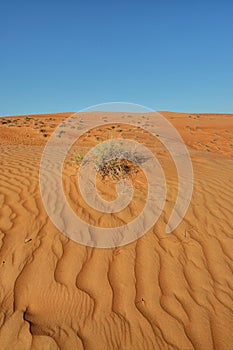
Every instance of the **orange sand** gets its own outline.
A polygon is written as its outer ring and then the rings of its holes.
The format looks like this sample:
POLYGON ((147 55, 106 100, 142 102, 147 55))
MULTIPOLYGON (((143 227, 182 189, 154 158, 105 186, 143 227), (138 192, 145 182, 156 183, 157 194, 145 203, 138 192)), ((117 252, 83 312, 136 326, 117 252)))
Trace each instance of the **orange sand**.
MULTIPOLYGON (((61 234, 47 216, 41 200, 39 188, 39 167, 42 151, 49 137, 57 125, 71 113, 10 117, 0 118, 0 137, 1 159, 0 184, 0 346, 0 350, 53 350, 57 349, 120 350, 233 350, 233 213, 232 209, 233 183, 233 115, 172 113, 161 112, 178 130, 189 150, 194 170, 194 192, 188 212, 182 222, 171 235, 165 234, 165 225, 173 207, 177 191, 177 178, 174 163, 162 144, 140 128, 131 130, 124 125, 99 127, 84 135, 75 147, 89 148, 110 137, 134 138, 154 150, 162 165, 167 178, 168 194, 164 211, 155 226, 140 239, 123 247, 111 249, 98 249, 83 246, 68 239, 61 234)), ((95 225, 110 227, 127 221, 140 213, 145 187, 145 177, 140 173, 134 182, 136 187, 134 201, 119 215, 100 213, 88 207, 78 193, 75 168, 68 156, 63 179, 70 205, 84 219, 95 225)), ((104 198, 112 198, 115 194, 112 183, 98 184, 104 198)))

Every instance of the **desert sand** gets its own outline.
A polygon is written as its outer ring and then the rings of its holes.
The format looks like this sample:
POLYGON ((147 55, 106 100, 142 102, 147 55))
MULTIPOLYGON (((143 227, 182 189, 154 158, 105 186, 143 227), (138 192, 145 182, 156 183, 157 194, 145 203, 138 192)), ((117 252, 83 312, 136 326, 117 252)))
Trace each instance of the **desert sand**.
MULTIPOLYGON (((233 209, 232 205, 233 187, 233 115, 215 114, 197 114, 161 112, 178 130, 189 150, 194 172, 194 186, 192 200, 185 216, 177 228, 169 235, 165 233, 165 225, 173 207, 177 191, 177 176, 175 166, 168 152, 161 143, 139 127, 130 129, 122 124, 99 127, 83 135, 74 147, 89 148, 110 137, 135 139, 154 151, 165 171, 168 189, 165 207, 158 221, 143 237, 125 246, 108 249, 86 247, 65 237, 56 227, 47 215, 41 199, 39 187, 39 169, 41 156, 46 143, 58 124, 73 113, 0 117, 0 147, 1 151, 0 174, 0 350, 54 350, 58 349, 117 350, 233 350, 233 209)), ((77 169, 67 156, 63 181, 69 203, 79 216, 95 225, 110 227, 135 218, 142 209, 147 180, 140 171, 134 180, 135 194, 131 205, 118 215, 101 213, 88 207, 78 191, 76 176, 77 169)), ((99 184, 100 191, 106 199, 114 198, 114 185, 107 180, 99 184)))

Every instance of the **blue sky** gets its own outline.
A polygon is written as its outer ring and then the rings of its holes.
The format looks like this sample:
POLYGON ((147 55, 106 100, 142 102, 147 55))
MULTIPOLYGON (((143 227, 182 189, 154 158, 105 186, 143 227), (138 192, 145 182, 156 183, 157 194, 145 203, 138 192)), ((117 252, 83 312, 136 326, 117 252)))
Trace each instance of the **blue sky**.
POLYGON ((89 1, 48 1, 20 1, 2 0, 0 6, 0 115, 6 115, 70 111, 76 111, 95 104, 116 101, 123 101, 141 104, 156 110, 166 110, 196 112, 218 112, 233 113, 233 4, 232 0, 214 1, 169 0, 151 1, 89 1))

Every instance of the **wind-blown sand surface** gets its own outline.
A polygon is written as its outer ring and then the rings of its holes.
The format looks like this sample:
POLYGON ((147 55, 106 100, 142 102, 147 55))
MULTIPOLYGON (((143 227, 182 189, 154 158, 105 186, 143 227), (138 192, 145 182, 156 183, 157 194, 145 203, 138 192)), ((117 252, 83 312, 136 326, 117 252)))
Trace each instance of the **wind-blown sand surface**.
MULTIPOLYGON (((165 207, 159 220, 150 231, 137 241, 122 247, 109 249, 100 249, 83 246, 70 240, 60 233, 48 217, 43 205, 39 188, 39 169, 41 156, 45 145, 56 126, 71 113, 0 118, 0 147, 1 151, 0 190, 0 350, 53 350, 57 349, 120 350, 179 350, 233 350, 233 212, 232 207, 233 185, 233 115, 193 114, 161 112, 178 130, 189 150, 194 170, 194 191, 190 206, 182 222, 172 234, 165 234, 165 225, 173 207, 177 192, 177 176, 175 166, 167 151, 160 142, 142 130, 118 125, 114 128, 103 126, 83 135, 77 147, 88 148, 112 136, 122 138, 132 138, 152 148, 162 165, 167 179, 168 193, 165 207)), ((78 194, 74 165, 67 159, 63 182, 68 194, 68 201, 78 215, 96 225, 110 227, 134 218, 141 209, 145 187, 143 174, 139 174, 135 181, 135 199, 119 218, 113 214, 102 214, 88 207, 78 194)), ((114 193, 110 183, 99 184, 103 196, 110 198, 114 193)))

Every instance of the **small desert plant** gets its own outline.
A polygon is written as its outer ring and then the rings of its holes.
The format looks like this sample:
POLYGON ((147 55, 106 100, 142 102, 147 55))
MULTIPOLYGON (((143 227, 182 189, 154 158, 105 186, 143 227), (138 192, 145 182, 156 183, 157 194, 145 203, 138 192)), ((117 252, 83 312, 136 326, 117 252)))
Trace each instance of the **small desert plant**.
POLYGON ((118 159, 122 161, 124 159, 129 159, 136 163, 142 163, 143 159, 139 156, 133 151, 129 151, 127 150, 123 151, 119 148, 118 144, 115 143, 114 139, 111 139, 108 143, 102 142, 98 147, 94 153, 95 159, 95 166, 97 171, 101 170, 109 161, 118 159))
MULTIPOLYGON (((104 142, 99 144, 98 148, 94 150, 92 155, 93 157, 91 161, 94 161, 95 170, 100 173, 102 179, 108 178, 113 181, 117 181, 128 178, 132 178, 133 174, 136 174, 138 171, 137 167, 134 163, 140 164, 146 160, 138 155, 133 151, 122 151, 112 138, 108 143, 104 142)), ((81 164, 84 158, 84 154, 80 152, 75 152, 72 157, 72 162, 77 165, 81 164)), ((86 162, 90 161, 87 156, 86 162)))
POLYGON ((113 181, 117 181, 128 178, 131 178, 134 173, 135 175, 138 171, 135 165, 130 164, 129 160, 123 159, 111 159, 102 166, 99 170, 103 180, 107 177, 113 181))
POLYGON ((72 162, 77 165, 80 165, 82 162, 84 158, 84 154, 79 153, 75 152, 72 157, 72 162))

